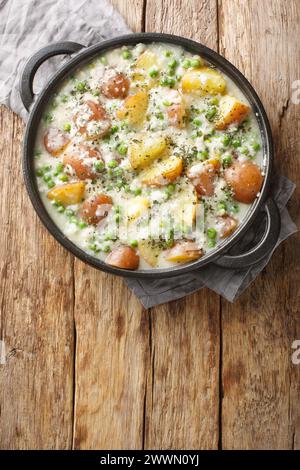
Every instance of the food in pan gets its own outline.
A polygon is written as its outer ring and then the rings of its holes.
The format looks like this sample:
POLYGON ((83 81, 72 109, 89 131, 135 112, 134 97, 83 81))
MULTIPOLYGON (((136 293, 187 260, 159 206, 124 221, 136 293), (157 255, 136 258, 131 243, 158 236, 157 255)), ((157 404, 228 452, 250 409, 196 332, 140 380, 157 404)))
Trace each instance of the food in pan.
POLYGON ((76 71, 51 98, 38 130, 35 151, 35 162, 38 188, 47 210, 64 235, 86 252, 114 267, 132 270, 162 268, 195 261, 214 249, 237 230, 260 191, 263 181, 263 165, 262 142, 256 118, 246 98, 229 78, 201 57, 190 53, 178 46, 155 43, 111 50, 76 71))

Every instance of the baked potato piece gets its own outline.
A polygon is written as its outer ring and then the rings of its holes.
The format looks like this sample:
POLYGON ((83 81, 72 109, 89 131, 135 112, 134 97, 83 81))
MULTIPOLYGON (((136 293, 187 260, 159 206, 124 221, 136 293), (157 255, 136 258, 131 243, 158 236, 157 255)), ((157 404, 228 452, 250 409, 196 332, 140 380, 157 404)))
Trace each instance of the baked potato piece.
POLYGON ((149 167, 142 171, 139 177, 142 183, 148 186, 157 187, 161 187, 166 185, 173 181, 180 176, 183 170, 183 164, 182 159, 176 156, 171 156, 159 162, 155 162, 149 167))
POLYGON ((111 126, 111 121, 106 111, 102 105, 91 100, 87 100, 87 101, 80 105, 78 110, 74 116, 73 120, 79 132, 84 135, 86 139, 91 140, 98 139, 107 135, 110 130, 111 126))
POLYGON ((100 90, 104 96, 110 99, 124 99, 128 94, 130 83, 128 79, 124 74, 113 69, 107 69, 101 82, 100 86, 100 90))
POLYGON ((196 216, 196 212, 198 201, 197 194, 195 190, 191 184, 181 187, 181 190, 176 194, 176 198, 173 199, 172 205, 169 210, 169 213, 172 218, 177 221, 178 225, 183 229, 184 227, 191 229, 193 226, 196 216))
POLYGON ((62 185, 57 186, 50 190, 47 194, 48 199, 53 200, 59 202, 65 206, 76 204, 82 201, 85 189, 85 183, 81 181, 79 182, 69 183, 62 185))
POLYGON ((158 59, 157 55, 153 52, 149 50, 145 50, 138 58, 135 64, 135 68, 137 69, 141 69, 146 72, 148 72, 151 68, 156 67, 158 67, 158 59))
POLYGON ((131 142, 128 148, 128 154, 131 165, 133 169, 142 169, 146 167, 152 163, 156 159, 161 156, 165 151, 167 147, 167 141, 165 137, 161 135, 157 134, 152 134, 142 133, 144 134, 137 135, 131 142))
POLYGON ((196 164, 189 168, 187 172, 187 176, 192 182, 198 194, 202 196, 206 196, 210 197, 214 194, 215 184, 215 179, 217 174, 220 167, 217 159, 213 159, 212 161, 201 162, 196 164))
POLYGON ((204 95, 208 94, 212 95, 223 94, 226 90, 226 80, 219 72, 214 69, 207 67, 202 67, 197 69, 189 70, 183 75, 181 83, 182 91, 185 93, 193 93, 199 95, 204 95))
POLYGON ((150 207, 150 203, 148 199, 144 197, 140 196, 138 196, 130 200, 128 200, 126 214, 129 221, 133 221, 139 217, 150 207))
POLYGON ((115 267, 123 269, 136 270, 139 266, 139 257, 134 249, 126 245, 122 245, 113 249, 106 258, 105 261, 108 264, 115 267))
POLYGON ((80 145, 72 147, 64 156, 63 159, 63 165, 64 163, 66 173, 68 174, 68 165, 72 168, 76 175, 80 180, 93 179, 97 177, 97 174, 94 163, 100 161, 98 162, 103 162, 100 152, 85 145, 80 145))
POLYGON ((134 126, 142 123, 144 119, 147 110, 148 104, 148 93, 145 91, 140 91, 135 94, 127 97, 123 105, 117 112, 117 118, 121 120, 126 120, 129 124, 134 126))
POLYGON ((220 226, 219 235, 220 233, 220 238, 225 238, 231 235, 235 230, 237 228, 238 222, 236 219, 228 215, 224 215, 226 216, 218 217, 218 225, 220 226))
POLYGON ((138 242, 138 248, 140 256, 152 267, 153 267, 157 266, 158 258, 161 251, 161 249, 157 246, 152 244, 150 241, 146 240, 142 240, 138 242))
POLYGON ((59 129, 55 127, 52 127, 48 128, 44 135, 44 145, 48 153, 55 157, 59 156, 66 148, 68 145, 70 141, 69 137, 63 132, 59 129))
POLYGON ((251 109, 247 104, 243 103, 234 97, 227 95, 220 100, 219 109, 219 118, 215 124, 216 129, 220 130, 224 130, 231 124, 235 123, 239 124, 248 116, 251 111, 251 109))
POLYGON ((195 242, 189 241, 184 241, 176 244, 170 249, 166 257, 167 261, 182 263, 193 261, 199 259, 203 254, 202 250, 198 248, 198 246, 195 242))
POLYGON ((81 217, 89 224, 96 225, 107 216, 113 204, 112 198, 108 195, 104 194, 96 194, 89 198, 84 201, 81 208, 80 213, 81 217))
POLYGON ((260 170, 259 166, 254 163, 250 161, 241 162, 236 160, 229 168, 227 168, 224 174, 225 181, 226 181, 233 191, 233 195, 236 200, 240 202, 248 204, 252 203, 255 199, 261 188, 263 181, 263 177, 260 170))

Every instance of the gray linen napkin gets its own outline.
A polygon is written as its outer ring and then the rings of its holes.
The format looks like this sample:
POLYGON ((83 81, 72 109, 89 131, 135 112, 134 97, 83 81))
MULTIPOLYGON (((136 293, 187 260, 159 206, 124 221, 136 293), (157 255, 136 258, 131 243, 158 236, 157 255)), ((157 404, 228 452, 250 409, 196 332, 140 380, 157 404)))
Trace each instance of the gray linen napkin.
MULTIPOLYGON (((42 0, 0 0, 0 101, 26 120, 27 114, 20 99, 18 89, 19 76, 25 62, 35 51, 50 43, 65 40, 76 41, 84 45, 90 45, 105 39, 130 32, 122 17, 118 14, 107 0, 42 0)), ((272 253, 255 266, 241 270, 231 270, 211 265, 194 272, 169 279, 146 280, 130 279, 125 281, 146 308, 178 299, 199 289, 203 286, 207 286, 230 301, 234 301, 256 277, 269 261, 272 253)), ((294 191, 295 185, 286 178, 281 176, 274 181, 273 190, 273 196, 279 206, 282 220, 282 227, 277 246, 290 235, 296 232, 297 228, 291 219, 285 205, 294 191)), ((48 61, 38 71, 34 86, 36 94, 41 88, 47 79, 59 66, 63 59, 54 58, 48 61)), ((259 221, 234 248, 242 253, 250 243, 258 239, 262 229, 259 221)))

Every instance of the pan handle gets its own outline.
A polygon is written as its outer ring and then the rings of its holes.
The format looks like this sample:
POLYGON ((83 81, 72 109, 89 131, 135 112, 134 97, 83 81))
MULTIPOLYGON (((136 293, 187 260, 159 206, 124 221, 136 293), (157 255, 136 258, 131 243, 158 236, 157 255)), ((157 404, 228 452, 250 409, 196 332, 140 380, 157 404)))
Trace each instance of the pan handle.
POLYGON ((278 240, 281 226, 281 219, 278 207, 272 198, 270 198, 266 201, 264 209, 266 216, 266 225, 264 233, 257 245, 245 253, 238 255, 225 255, 220 257, 214 264, 222 267, 234 269, 241 269, 253 265, 257 263, 269 254, 270 254, 275 247, 278 240))
POLYGON ((64 54, 72 54, 77 52, 83 48, 84 46, 78 43, 65 41, 67 42, 58 42, 47 46, 39 50, 33 55, 29 59, 26 63, 24 67, 23 71, 21 75, 19 87, 20 94, 23 104, 27 111, 28 111, 31 104, 32 104, 34 96, 33 89, 33 82, 36 72, 42 63, 48 59, 54 56, 64 54))

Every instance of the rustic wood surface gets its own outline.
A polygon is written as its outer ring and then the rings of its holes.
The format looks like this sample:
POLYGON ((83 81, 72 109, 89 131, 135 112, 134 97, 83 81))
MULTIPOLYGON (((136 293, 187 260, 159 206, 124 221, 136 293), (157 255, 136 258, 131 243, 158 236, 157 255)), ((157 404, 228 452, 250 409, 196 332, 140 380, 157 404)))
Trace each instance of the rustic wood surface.
MULTIPOLYGON (((295 235, 279 248, 268 266, 236 303, 232 305, 207 289, 182 299, 150 310, 144 309, 119 278, 101 273, 76 260, 54 241, 38 220, 25 192, 20 161, 24 126, 20 119, 2 106, 0 113, 0 132, 2 196, 0 200, 2 227, 0 234, 1 296, 0 338, 5 342, 6 363, 0 365, 0 449, 146 449, 269 448, 300 449, 300 365, 292 365, 292 341, 300 338, 299 305, 300 259, 299 236, 295 235)), ((296 105, 291 98, 293 81, 300 79, 300 3, 295 0, 153 0, 112 0, 134 31, 163 31, 197 39, 218 51, 237 66, 255 86, 269 114, 276 144, 276 168, 296 182, 300 181, 300 104, 296 105)), ((289 205, 293 218, 299 224, 299 188, 289 205)))

